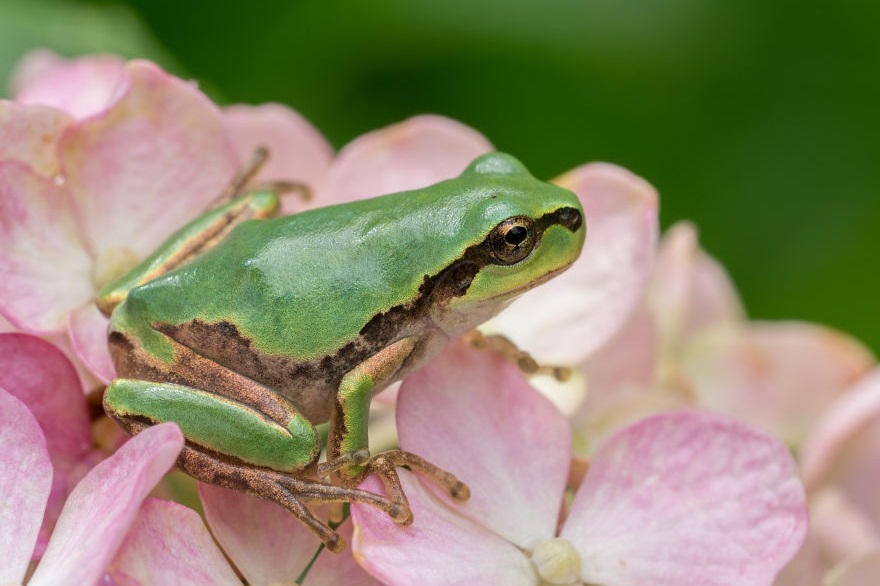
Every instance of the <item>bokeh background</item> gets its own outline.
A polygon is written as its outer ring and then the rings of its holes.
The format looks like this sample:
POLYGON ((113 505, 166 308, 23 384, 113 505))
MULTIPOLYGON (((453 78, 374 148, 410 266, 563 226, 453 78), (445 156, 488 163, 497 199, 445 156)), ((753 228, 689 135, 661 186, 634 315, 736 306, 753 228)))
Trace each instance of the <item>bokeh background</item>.
POLYGON ((0 77, 5 80, 19 56, 33 47, 50 47, 66 55, 103 51, 154 59, 172 72, 194 79, 219 103, 279 101, 302 111, 338 148, 363 132, 424 112, 443 113, 479 129, 499 148, 518 155, 538 176, 549 178, 584 162, 603 159, 624 165, 652 182, 661 193, 663 227, 685 218, 699 225, 703 245, 727 266, 753 318, 815 320, 847 331, 880 350, 880 3, 857 0, 830 3, 813 0, 281 0, 228 4, 210 0, 148 0, 110 1, 0 0, 0 77))

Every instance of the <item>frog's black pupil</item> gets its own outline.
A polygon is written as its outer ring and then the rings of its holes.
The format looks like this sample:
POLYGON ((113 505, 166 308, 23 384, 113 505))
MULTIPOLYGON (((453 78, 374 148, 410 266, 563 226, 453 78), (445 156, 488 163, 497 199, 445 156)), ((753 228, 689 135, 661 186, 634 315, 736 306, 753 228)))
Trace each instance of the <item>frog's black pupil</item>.
POLYGON ((520 244, 527 238, 528 232, 526 228, 521 226, 514 226, 506 233, 505 238, 506 242, 512 245, 516 246, 520 244))

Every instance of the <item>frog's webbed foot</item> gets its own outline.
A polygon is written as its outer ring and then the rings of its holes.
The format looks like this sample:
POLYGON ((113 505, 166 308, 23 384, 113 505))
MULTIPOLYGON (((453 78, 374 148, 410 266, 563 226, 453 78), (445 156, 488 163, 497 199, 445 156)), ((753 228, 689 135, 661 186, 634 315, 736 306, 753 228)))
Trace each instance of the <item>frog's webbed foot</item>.
POLYGON ((566 382, 572 375, 571 367, 539 364, 529 353, 522 350, 508 338, 500 334, 485 334, 478 329, 474 329, 464 334, 463 338, 475 348, 481 350, 490 350, 500 355, 506 360, 514 364, 524 373, 530 375, 547 375, 552 376, 561 382, 566 382))

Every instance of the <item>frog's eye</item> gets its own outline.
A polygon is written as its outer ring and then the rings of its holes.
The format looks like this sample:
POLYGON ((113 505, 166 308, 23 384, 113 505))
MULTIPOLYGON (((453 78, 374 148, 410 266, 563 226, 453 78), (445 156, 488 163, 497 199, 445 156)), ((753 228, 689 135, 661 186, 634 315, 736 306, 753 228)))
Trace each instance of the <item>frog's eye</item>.
POLYGON ((506 265, 517 263, 527 257, 535 246, 537 240, 532 220, 523 216, 516 216, 504 220, 494 228, 488 239, 489 247, 491 255, 497 264, 506 265))

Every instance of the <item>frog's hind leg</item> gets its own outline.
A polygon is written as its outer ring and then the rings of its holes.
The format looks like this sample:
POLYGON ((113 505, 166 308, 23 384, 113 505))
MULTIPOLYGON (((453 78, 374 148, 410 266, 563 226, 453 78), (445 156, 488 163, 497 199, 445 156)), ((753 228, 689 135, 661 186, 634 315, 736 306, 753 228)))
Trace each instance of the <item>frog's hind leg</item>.
POLYGON ((225 460, 187 445, 183 449, 178 459, 178 467, 198 480, 272 501, 283 507, 313 532, 331 552, 337 553, 345 549, 345 540, 325 522, 317 518, 307 506, 307 502, 328 503, 362 502, 377 507, 392 516, 399 514, 397 506, 386 498, 376 494, 354 488, 335 486, 307 478, 299 478, 267 469, 243 469, 232 466, 225 460))
POLYGON ((181 426, 187 439, 177 463, 182 470, 199 480, 253 495, 279 504, 312 530, 331 551, 338 552, 345 547, 344 541, 327 523, 320 520, 308 509, 307 503, 361 502, 378 508, 400 523, 406 514, 399 504, 386 497, 351 487, 328 484, 315 477, 315 464, 320 452, 319 437, 312 426, 295 412, 289 413, 290 423, 282 425, 241 404, 223 397, 181 385, 116 378, 108 388, 104 398, 105 409, 129 434, 134 435, 151 425, 170 420, 181 426))

